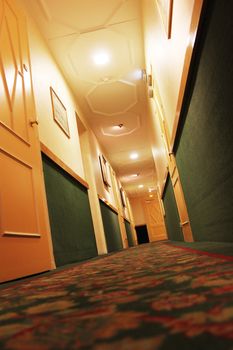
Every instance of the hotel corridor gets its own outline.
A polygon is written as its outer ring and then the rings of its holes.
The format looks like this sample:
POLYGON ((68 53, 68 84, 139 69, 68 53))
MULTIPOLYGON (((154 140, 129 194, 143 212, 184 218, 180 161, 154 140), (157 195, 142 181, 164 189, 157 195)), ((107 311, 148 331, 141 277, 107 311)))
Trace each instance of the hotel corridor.
POLYGON ((232 23, 233 1, 225 0, 0 0, 0 350, 119 350, 233 350, 233 117, 233 27, 232 23))

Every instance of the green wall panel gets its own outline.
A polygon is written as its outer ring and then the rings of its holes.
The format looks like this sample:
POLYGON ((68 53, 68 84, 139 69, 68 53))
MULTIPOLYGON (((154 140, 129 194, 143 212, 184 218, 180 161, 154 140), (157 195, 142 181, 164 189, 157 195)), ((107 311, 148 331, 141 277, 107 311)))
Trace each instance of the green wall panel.
POLYGON ((97 256, 97 251, 92 220, 88 196, 87 189, 79 183, 43 154, 43 167, 49 214, 52 237, 53 246, 56 264, 59 266, 83 260, 97 256))
POLYGON ((118 220, 118 216, 110 207, 105 204, 100 199, 100 205, 102 217, 104 228, 107 247, 107 251, 110 252, 117 251, 123 248, 119 223, 118 220))
POLYGON ((174 192, 171 181, 170 177, 168 177, 166 185, 164 192, 163 201, 166 215, 165 216, 165 222, 169 239, 171 240, 178 241, 182 241, 184 240, 182 231, 180 227, 180 221, 177 207, 174 192))
POLYGON ((233 241, 233 107, 233 95, 232 91, 233 77, 233 36, 232 23, 233 1, 210 1, 205 15, 199 40, 199 45, 196 52, 196 61, 192 64, 197 67, 190 78, 191 83, 184 103, 182 119, 175 151, 177 163, 185 196, 194 237, 195 241, 233 241))
POLYGON ((130 223, 126 220, 124 220, 126 231, 128 241, 129 247, 130 247, 134 246, 133 237, 130 223))

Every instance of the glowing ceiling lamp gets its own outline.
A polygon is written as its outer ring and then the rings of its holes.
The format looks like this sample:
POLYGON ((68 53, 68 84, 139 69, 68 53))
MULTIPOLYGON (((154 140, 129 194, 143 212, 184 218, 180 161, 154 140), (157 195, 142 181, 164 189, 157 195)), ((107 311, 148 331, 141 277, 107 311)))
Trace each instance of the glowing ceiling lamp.
POLYGON ((130 159, 134 159, 133 160, 138 158, 138 153, 134 152, 130 154, 130 159))
POLYGON ((98 65, 104 65, 108 63, 110 59, 109 55, 105 52, 101 51, 103 52, 96 52, 98 53, 94 54, 93 59, 95 64, 98 65))

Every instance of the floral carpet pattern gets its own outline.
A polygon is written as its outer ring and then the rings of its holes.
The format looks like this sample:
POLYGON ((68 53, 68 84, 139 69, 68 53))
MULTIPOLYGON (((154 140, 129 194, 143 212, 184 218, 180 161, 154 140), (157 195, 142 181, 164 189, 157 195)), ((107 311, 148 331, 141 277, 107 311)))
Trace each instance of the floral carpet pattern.
POLYGON ((143 245, 82 263, 74 266, 32 279, 28 279, 0 289, 0 350, 56 350, 60 349, 129 350, 190 350, 194 349, 233 350, 233 261, 226 260, 184 250, 166 243, 153 243, 143 245))

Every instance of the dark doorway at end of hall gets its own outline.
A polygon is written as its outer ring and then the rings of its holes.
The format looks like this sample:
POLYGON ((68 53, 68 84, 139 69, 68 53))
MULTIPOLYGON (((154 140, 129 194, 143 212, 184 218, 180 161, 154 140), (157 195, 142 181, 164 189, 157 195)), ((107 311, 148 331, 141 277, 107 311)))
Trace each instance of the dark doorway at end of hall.
POLYGON ((150 243, 149 242, 149 238, 148 234, 147 227, 146 225, 141 225, 139 226, 135 226, 135 228, 137 236, 138 244, 150 243))

